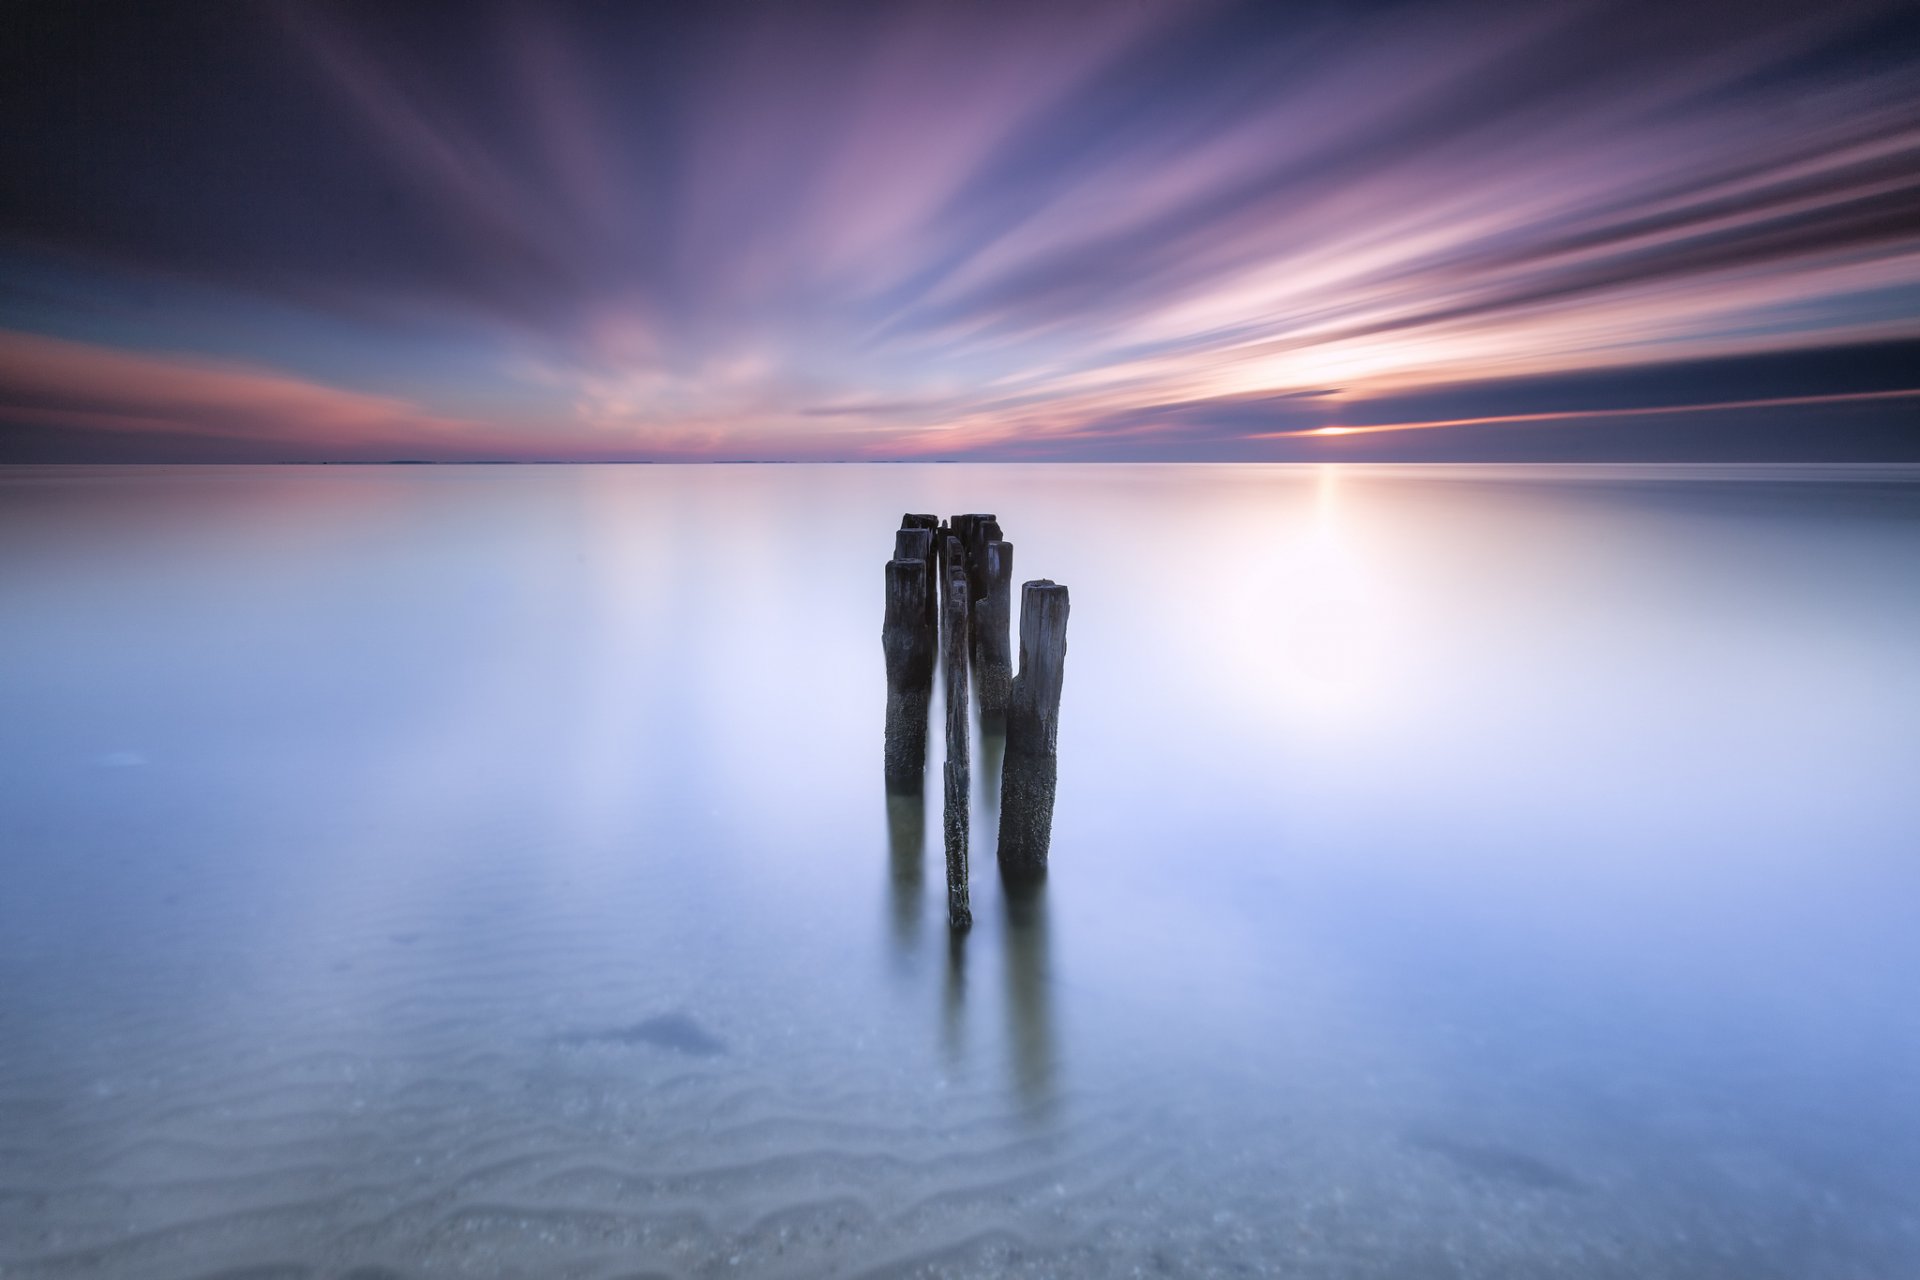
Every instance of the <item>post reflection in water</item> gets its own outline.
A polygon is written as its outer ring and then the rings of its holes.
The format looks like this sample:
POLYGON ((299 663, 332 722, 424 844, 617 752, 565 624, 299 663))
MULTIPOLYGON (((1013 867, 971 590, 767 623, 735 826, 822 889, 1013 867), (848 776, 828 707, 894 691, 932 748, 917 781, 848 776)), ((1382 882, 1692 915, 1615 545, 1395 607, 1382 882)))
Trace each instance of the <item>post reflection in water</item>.
MULTIPOLYGON (((1021 1115, 1031 1122, 1052 1117, 1058 1093, 1058 1054, 1053 1018, 1047 885, 1044 879, 1035 883, 1000 881, 1003 967, 1008 1085, 1021 1115)), ((893 954, 897 969, 908 971, 922 944, 925 907, 925 795, 887 792, 889 852, 889 904, 893 954)), ((950 1069, 963 1067, 968 1053, 968 949, 971 930, 947 929, 941 990, 940 1049, 950 1069)), ((980 738, 979 812, 974 815, 977 830, 997 830, 1000 773, 1005 745, 1004 733, 983 731, 980 738)))
POLYGON ((958 1066, 965 1057, 966 949, 969 930, 950 928, 948 932, 942 1016, 942 1035, 943 1047, 950 1066, 958 1066))
POLYGON ((1005 882, 1005 944, 1008 1027, 1013 1086, 1029 1115, 1042 1118, 1051 1113, 1055 1099, 1056 1050, 1053 1023, 1047 893, 1045 881, 1030 883, 1005 882))
POLYGON ((980 740, 982 798, 989 811, 988 818, 997 830, 1001 775, 1006 741, 1003 722, 999 729, 986 728, 984 717, 980 740))
POLYGON ((922 794, 907 795, 890 793, 886 796, 890 851, 890 895, 891 921, 896 957, 904 960, 917 946, 920 934, 924 892, 925 800, 922 794))

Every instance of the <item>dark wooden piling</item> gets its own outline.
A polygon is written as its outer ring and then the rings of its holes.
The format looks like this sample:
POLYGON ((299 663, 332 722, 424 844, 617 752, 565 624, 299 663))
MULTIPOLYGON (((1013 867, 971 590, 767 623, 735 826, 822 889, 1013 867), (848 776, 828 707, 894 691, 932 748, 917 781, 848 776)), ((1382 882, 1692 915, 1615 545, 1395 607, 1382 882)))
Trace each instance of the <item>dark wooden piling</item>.
MULTIPOLYGON (((922 527, 904 527, 895 534, 894 559, 920 559, 925 565, 929 587, 934 583, 937 570, 933 530, 922 527)), ((937 651, 938 606, 937 593, 929 589, 926 596, 923 624, 930 653, 937 651)))
POLYGON ((1063 681, 1069 601, 1068 588, 1043 579, 1023 583, 1021 614, 1019 671, 1012 681, 1006 719, 1006 744, 1003 764, 998 857, 1003 876, 1012 882, 1031 883, 1046 877, 1057 774, 1058 714, 1063 681))
POLYGON ((949 525, 943 521, 934 531, 935 562, 935 586, 936 606, 939 618, 944 621, 947 609, 948 587, 951 558, 949 552, 949 543, 953 535, 949 525))
POLYGON ((930 565, 933 561, 933 530, 920 528, 903 528, 896 531, 894 559, 916 559, 930 565))
MULTIPOLYGON (((963 517, 956 517, 956 521, 965 521, 958 532, 964 548, 971 601, 977 616, 981 602, 988 598, 986 560, 986 546, 989 530, 993 539, 1000 538, 999 527, 993 516, 977 514, 963 517)), ((981 658, 982 632, 976 627, 972 638, 971 657, 977 675, 981 658)))
POLYGON ((973 543, 968 547, 970 572, 969 580, 974 599, 978 600, 987 594, 990 584, 990 577, 987 559, 987 548, 992 542, 1004 542, 1004 536, 996 517, 991 515, 984 515, 972 528, 973 543))
POLYGON ((972 526, 980 518, 976 515, 957 515, 950 517, 944 526, 960 545, 960 553, 956 562, 965 571, 967 564, 967 556, 972 540, 972 526))
POLYGON ((996 515, 980 513, 971 513, 951 517, 948 524, 952 534, 960 540, 963 554, 961 562, 965 567, 972 599, 976 601, 984 597, 987 588, 984 573, 984 549, 987 541, 1001 538, 1001 534, 996 515))
POLYGON ((884 765, 887 790, 899 794, 919 793, 923 786, 928 726, 928 707, 935 650, 934 636, 926 624, 926 601, 931 589, 923 558, 898 558, 888 561, 885 572, 885 611, 882 633, 888 687, 884 745, 884 765))
POLYGON ((983 724, 994 729, 1004 725, 1012 679, 1010 589, 1013 567, 1013 544, 995 539, 983 544, 983 594, 976 599, 973 641, 975 675, 983 724))
MULTIPOLYGON (((949 571, 944 643, 944 673, 946 685, 946 759, 943 771, 944 791, 944 829, 950 926, 957 930, 971 926, 968 877, 969 808, 970 804, 968 658, 968 591, 964 574, 957 564, 949 571)), ((950 550, 957 548, 957 540, 950 540, 950 550)))
MULTIPOLYGON (((927 625, 932 632, 937 633, 941 607, 937 588, 939 532, 939 521, 934 515, 909 513, 902 516, 901 531, 924 530, 928 534, 924 556, 928 569, 927 625)), ((897 536, 896 541, 896 557, 901 555, 897 536)))

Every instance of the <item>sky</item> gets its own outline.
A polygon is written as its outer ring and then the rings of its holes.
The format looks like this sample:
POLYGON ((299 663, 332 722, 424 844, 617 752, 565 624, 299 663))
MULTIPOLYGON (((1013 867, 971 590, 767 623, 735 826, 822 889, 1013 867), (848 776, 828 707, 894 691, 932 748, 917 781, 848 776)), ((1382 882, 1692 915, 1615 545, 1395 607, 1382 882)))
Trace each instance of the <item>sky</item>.
POLYGON ((1920 5, 1867 0, 1318 4, 802 3, 691 5, 10 4, 0 69, 0 461, 745 460, 1920 460, 1920 5))

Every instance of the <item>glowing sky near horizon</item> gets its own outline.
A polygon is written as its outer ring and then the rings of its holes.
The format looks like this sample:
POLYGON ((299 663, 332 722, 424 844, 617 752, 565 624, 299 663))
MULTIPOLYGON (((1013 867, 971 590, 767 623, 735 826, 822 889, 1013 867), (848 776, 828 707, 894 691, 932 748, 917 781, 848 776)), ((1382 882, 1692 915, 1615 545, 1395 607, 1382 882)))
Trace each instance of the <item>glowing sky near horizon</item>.
POLYGON ((1432 457, 1561 450, 1630 456, 1920 455, 1920 12, 1906 3, 1242 5, 1196 3, 666 6, 659 10, 490 7, 456 19, 415 6, 155 6, 16 14, 0 65, 8 130, 0 143, 0 458, 1314 458, 1387 455, 1414 439, 1432 457))

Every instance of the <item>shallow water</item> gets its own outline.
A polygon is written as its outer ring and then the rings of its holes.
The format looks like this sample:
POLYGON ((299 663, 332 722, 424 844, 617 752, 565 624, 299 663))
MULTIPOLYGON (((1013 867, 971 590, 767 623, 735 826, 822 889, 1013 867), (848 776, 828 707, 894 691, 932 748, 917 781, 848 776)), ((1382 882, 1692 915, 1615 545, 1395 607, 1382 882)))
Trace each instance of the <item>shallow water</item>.
POLYGON ((1920 474, 1908 470, 738 467, 12 469, 0 482, 0 1277, 925 1275, 1900 1278, 1920 1272, 1920 474), (1038 902, 1007 902, 992 866, 993 769, 975 757, 974 930, 956 944, 944 924, 936 722, 928 813, 882 792, 881 567, 905 511, 995 511, 1016 547, 1016 578, 1051 576, 1073 590, 1051 880, 1038 902))

